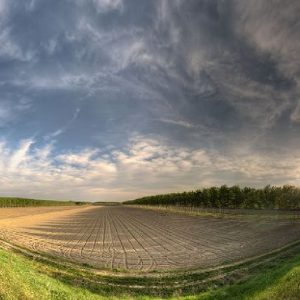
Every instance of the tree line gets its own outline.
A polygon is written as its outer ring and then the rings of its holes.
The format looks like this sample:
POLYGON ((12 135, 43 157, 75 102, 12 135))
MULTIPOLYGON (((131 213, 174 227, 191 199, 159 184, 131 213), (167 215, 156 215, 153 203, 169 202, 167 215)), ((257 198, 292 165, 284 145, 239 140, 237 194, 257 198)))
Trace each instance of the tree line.
POLYGON ((263 188, 257 188, 232 186, 223 185, 219 187, 215 187, 205 188, 187 192, 166 194, 150 196, 124 202, 124 204, 145 205, 168 205, 187 206, 209 208, 225 208, 236 209, 240 208, 247 209, 300 209, 300 188, 289 185, 285 185, 281 187, 268 185, 263 188))
POLYGON ((3 207, 22 207, 43 206, 65 206, 80 205, 85 204, 84 202, 64 201, 44 200, 40 200, 24 198, 8 197, 0 197, 0 208, 3 207))

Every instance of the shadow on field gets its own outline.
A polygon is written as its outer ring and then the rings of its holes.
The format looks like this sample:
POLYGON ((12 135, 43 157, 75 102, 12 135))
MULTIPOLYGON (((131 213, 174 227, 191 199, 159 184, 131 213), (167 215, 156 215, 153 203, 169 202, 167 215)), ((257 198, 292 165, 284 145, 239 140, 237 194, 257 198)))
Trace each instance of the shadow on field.
POLYGON ((74 214, 71 218, 67 218, 58 220, 48 221, 44 223, 37 226, 25 227, 23 232, 36 237, 43 238, 51 240, 59 240, 63 241, 70 240, 74 240, 77 236, 77 238, 84 234, 86 230, 90 229, 91 227, 95 226, 95 220, 91 218, 91 214, 84 212, 74 214), (28 231, 27 233, 26 228, 28 231))

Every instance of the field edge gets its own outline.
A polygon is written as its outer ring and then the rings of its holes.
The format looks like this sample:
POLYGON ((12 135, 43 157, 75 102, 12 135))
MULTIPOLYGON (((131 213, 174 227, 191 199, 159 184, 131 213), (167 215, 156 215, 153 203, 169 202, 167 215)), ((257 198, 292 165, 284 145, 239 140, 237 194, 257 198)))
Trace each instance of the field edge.
POLYGON ((140 296, 142 294, 146 296, 159 297, 170 297, 176 295, 186 296, 193 295, 230 284, 238 282, 242 282, 256 274, 258 270, 272 267, 279 261, 290 258, 299 253, 300 247, 300 241, 295 242, 277 250, 259 257, 233 265, 222 266, 216 269, 192 271, 165 273, 154 273, 149 276, 145 276, 145 274, 133 274, 129 272, 116 272, 100 271, 87 266, 70 263, 55 259, 55 261, 48 257, 13 245, 2 240, 0 243, 0 248, 16 253, 38 264, 41 271, 50 276, 69 284, 82 287, 94 293, 106 296, 115 295, 114 294, 140 296))

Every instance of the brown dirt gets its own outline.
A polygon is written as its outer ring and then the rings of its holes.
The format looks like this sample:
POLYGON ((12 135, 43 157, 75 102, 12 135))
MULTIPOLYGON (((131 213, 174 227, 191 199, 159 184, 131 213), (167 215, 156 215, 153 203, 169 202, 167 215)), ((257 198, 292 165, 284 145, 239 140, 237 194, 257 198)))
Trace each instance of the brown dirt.
POLYGON ((137 208, 117 206, 113 207, 90 207, 24 208, 0 209, 0 237, 12 243, 37 251, 65 258, 74 262, 85 263, 102 268, 136 270, 142 271, 213 267, 224 263, 237 261, 264 253, 283 246, 300 238, 300 223, 292 223, 288 221, 265 221, 237 220, 197 217, 163 213, 137 208))
POLYGON ((5 208, 0 208, 0 221, 4 219, 24 217, 30 217, 30 218, 37 215, 50 213, 53 212, 60 212, 77 209, 80 208, 77 206, 53 206, 49 207, 19 207, 15 208, 11 207, 5 208))

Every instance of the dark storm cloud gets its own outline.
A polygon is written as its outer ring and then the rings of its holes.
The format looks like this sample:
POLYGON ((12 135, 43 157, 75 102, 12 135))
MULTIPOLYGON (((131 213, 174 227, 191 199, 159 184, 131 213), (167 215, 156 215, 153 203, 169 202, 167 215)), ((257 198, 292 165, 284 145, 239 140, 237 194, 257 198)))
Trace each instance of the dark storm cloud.
MULTIPOLYGON (((289 182, 297 184, 298 170, 292 162, 298 160, 300 109, 299 19, 300 11, 299 1, 197 0, 193 1, 169 0, 146 1, 98 0, 46 0, 16 1, 0 0, 0 126, 2 138, 1 167, 6 175, 7 194, 13 189, 21 194, 27 183, 26 174, 38 177, 31 194, 46 195, 58 181, 78 180, 78 196, 94 199, 97 195, 108 198, 109 192, 118 199, 154 191, 184 189, 208 184, 235 183, 258 185, 289 182), (11 181, 15 179, 14 170, 24 168, 18 189, 11 181), (85 178, 79 175, 85 165, 85 178), (48 180, 39 182, 41 173, 48 180), (147 180, 141 180, 141 174, 147 174, 147 180), (39 150, 44 156, 38 156, 39 150)), ((67 188, 55 197, 74 197, 73 190, 67 188)))

